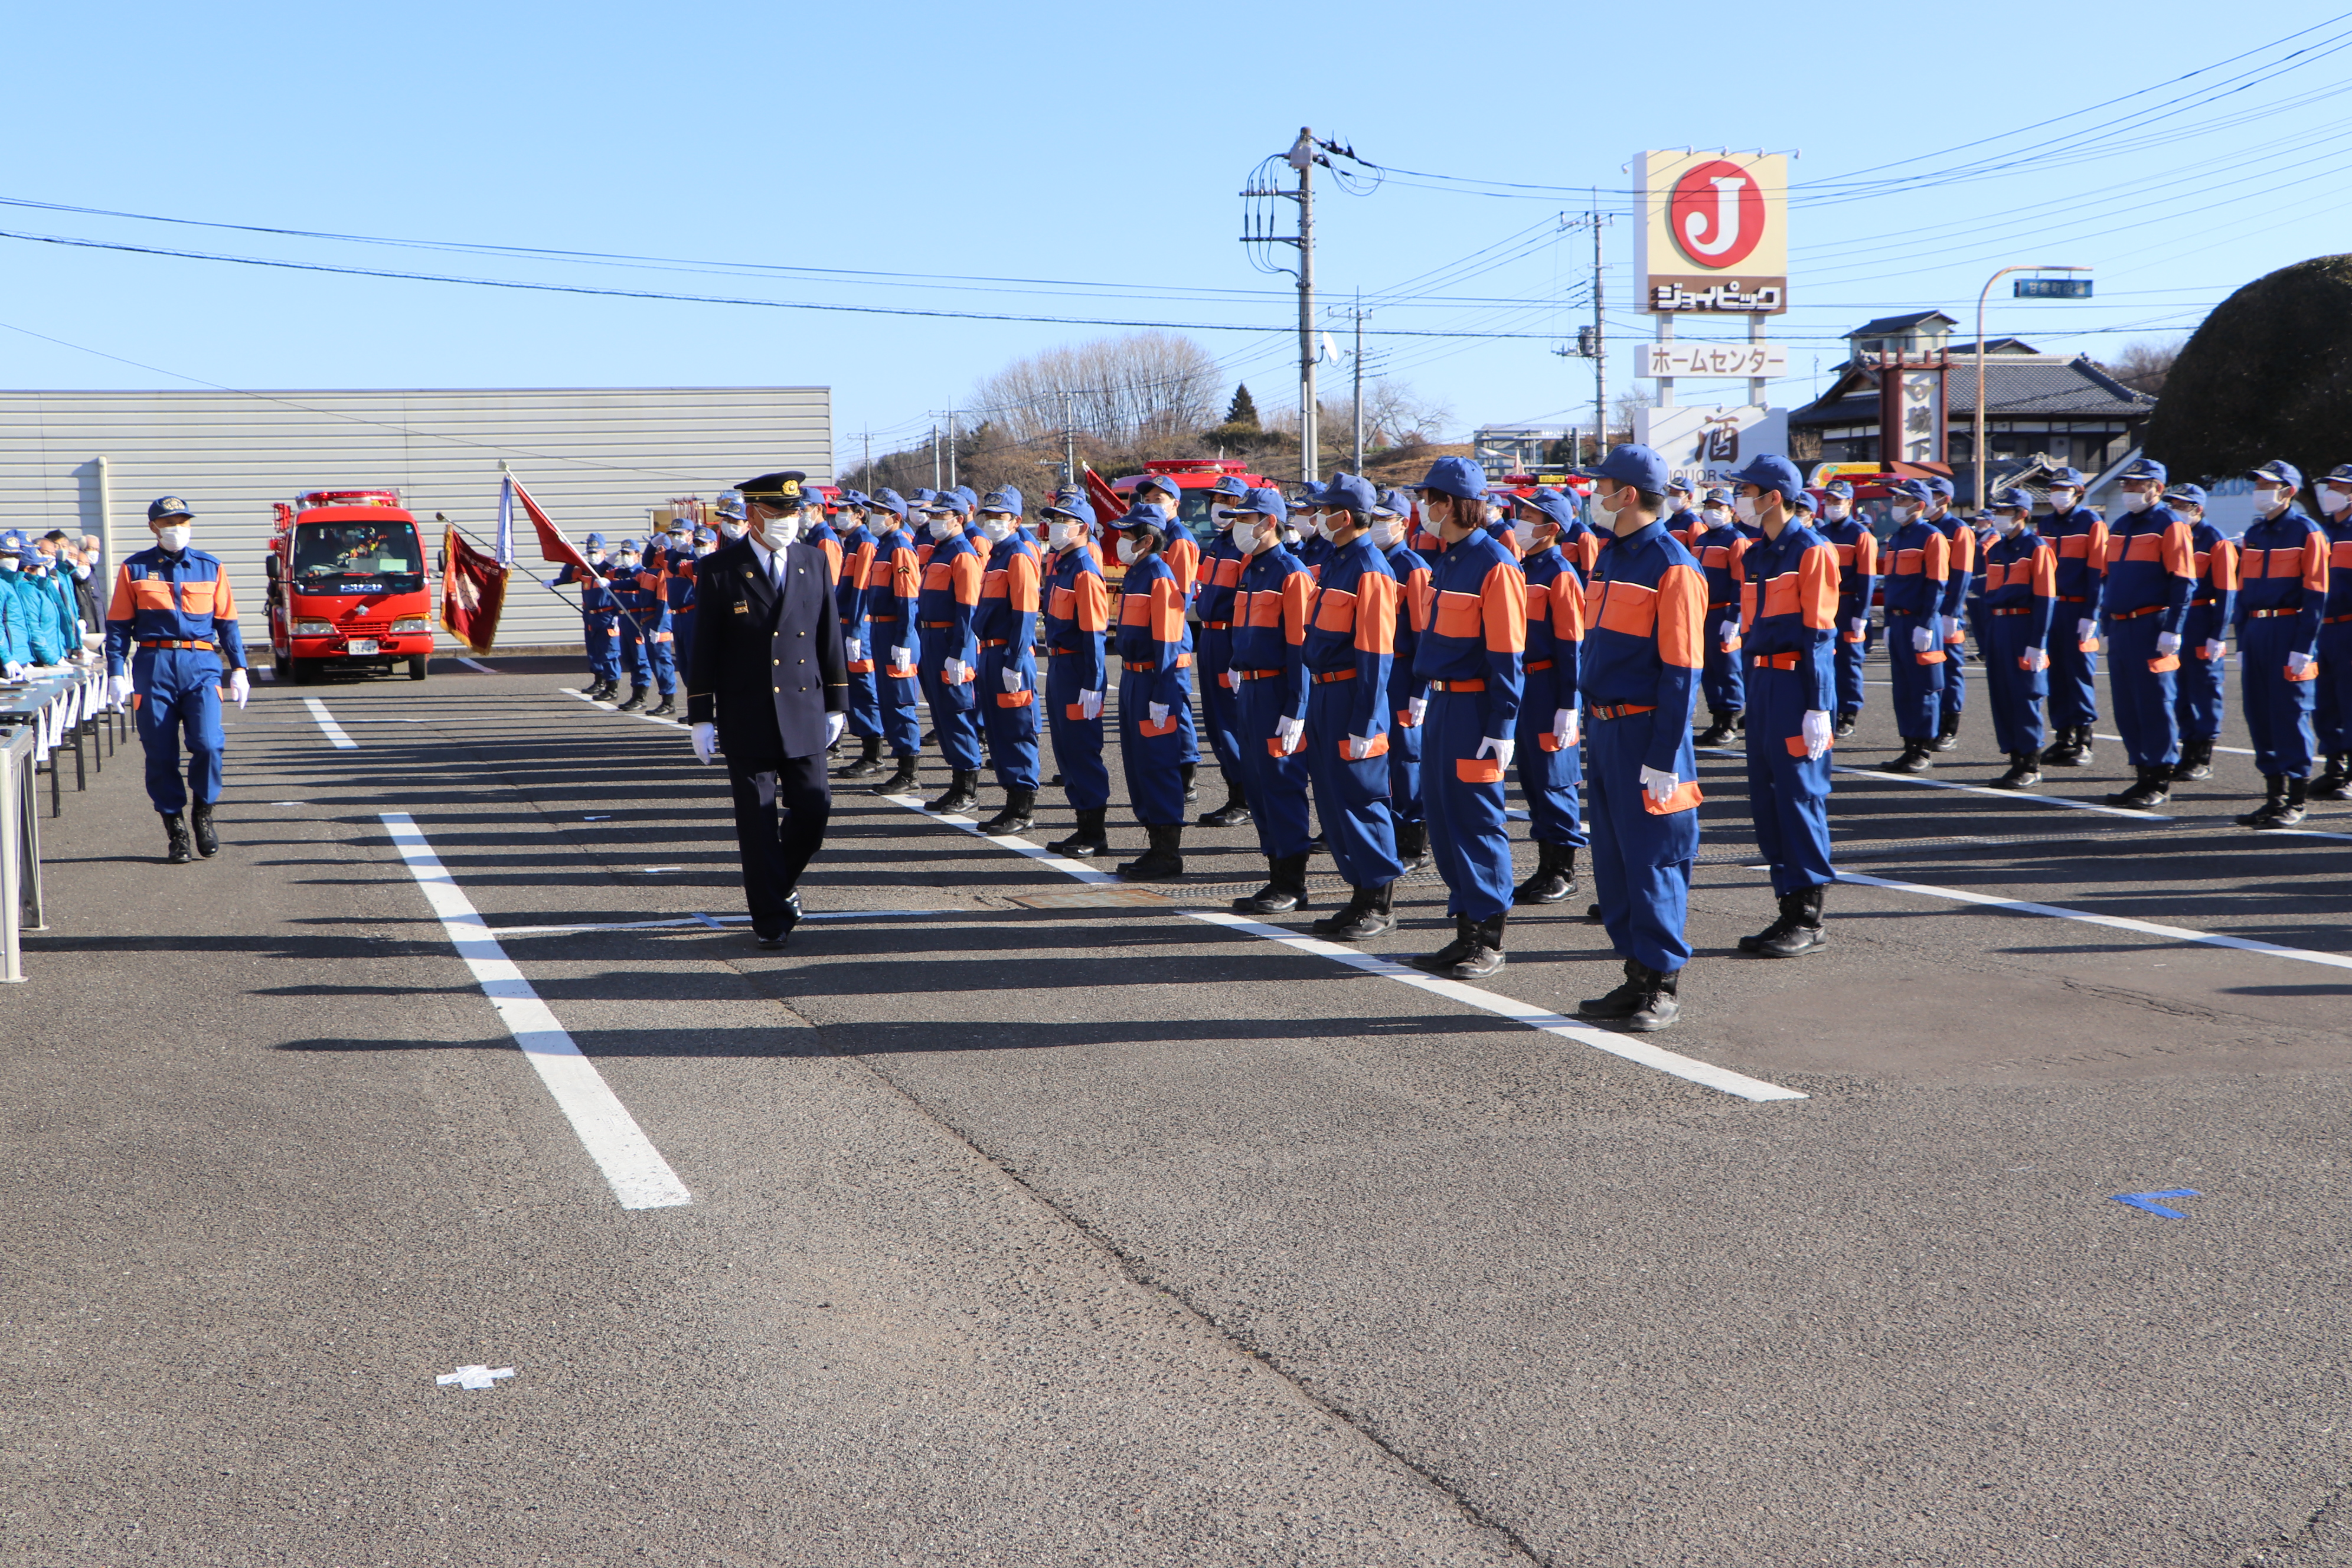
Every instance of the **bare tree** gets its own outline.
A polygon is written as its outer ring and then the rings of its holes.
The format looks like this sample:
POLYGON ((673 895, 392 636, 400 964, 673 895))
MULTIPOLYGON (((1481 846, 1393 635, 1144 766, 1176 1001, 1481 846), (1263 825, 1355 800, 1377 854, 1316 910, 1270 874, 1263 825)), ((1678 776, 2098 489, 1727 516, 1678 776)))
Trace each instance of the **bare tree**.
POLYGON ((2145 340, 2126 345, 2113 362, 2102 366, 2111 376, 2129 388, 2151 395, 2160 395, 2171 368, 2187 342, 2185 337, 2167 340, 2145 340))
POLYGON ((974 411, 999 426, 1011 441, 1025 443, 1059 438, 1066 422, 1080 434, 1111 447, 1130 448, 1187 435, 1211 424, 1220 386, 1213 357, 1199 342, 1181 333, 1150 331, 1053 349, 1021 360, 980 381, 971 395, 974 411))
MULTIPOLYGON (((1367 449, 1427 445, 1442 439, 1442 430, 1454 419, 1454 408, 1444 400, 1422 395, 1407 383, 1383 377, 1368 384, 1365 390, 1365 441, 1367 449)), ((1327 450, 1346 450, 1352 443, 1355 412, 1353 396, 1318 401, 1318 434, 1327 450)), ((1297 439, 1300 423, 1296 404, 1276 410, 1266 421, 1266 427, 1297 439)))
POLYGON ((1643 388, 1635 387, 1622 391, 1612 401, 1611 438, 1612 443, 1633 441, 1637 426, 1637 416, 1641 410, 1654 406, 1654 399, 1652 394, 1643 388))

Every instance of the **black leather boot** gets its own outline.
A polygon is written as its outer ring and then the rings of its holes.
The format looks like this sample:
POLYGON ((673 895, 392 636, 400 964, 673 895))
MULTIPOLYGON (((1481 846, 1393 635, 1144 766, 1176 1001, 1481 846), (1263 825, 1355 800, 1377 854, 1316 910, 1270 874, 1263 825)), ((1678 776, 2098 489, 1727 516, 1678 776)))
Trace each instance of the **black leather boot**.
POLYGON ((1737 945, 1740 952, 1753 953, 1760 952, 1767 943, 1777 941, 1790 930, 1795 920, 1795 895, 1782 895, 1778 901, 1778 912, 1775 920, 1759 932, 1738 939, 1737 945))
POLYGON ((1226 781, 1228 798, 1224 805, 1216 810, 1201 815, 1197 819, 1197 826, 1214 828, 1225 828, 1251 824, 1254 818, 1245 800, 1244 791, 1229 776, 1226 781))
POLYGON ((666 694, 661 696, 658 704, 647 710, 650 717, 674 717, 677 711, 674 700, 674 694, 666 694))
POLYGON ((1055 853, 1076 858, 1087 858, 1108 852, 1105 826, 1105 808, 1080 808, 1076 810, 1077 826, 1068 837, 1048 843, 1047 847, 1055 853))
POLYGON ((881 761, 882 739, 878 735, 861 738, 861 749, 859 757, 846 765, 835 771, 834 776, 843 780, 856 780, 877 776, 885 771, 881 761))
POLYGON ((1832 732, 1835 738, 1849 738, 1855 732, 1858 720, 1858 712, 1853 710, 1840 711, 1836 716, 1832 732))
POLYGON ((2053 742, 2042 752, 2040 761, 2045 766, 2078 766, 2083 764, 2083 747, 2075 739, 2075 727, 2064 726, 2055 728, 2053 742))
POLYGON ((2168 786, 2171 769, 2169 765, 2137 767, 2137 782, 2131 789, 2107 797, 2109 804, 2133 809, 2151 809, 2165 803, 2168 797, 2168 786))
POLYGON ((1648 994, 1647 976, 1650 972, 1637 961, 1629 958, 1623 961, 1624 981, 1601 997, 1588 999, 1579 1004, 1579 1016, 1591 1018, 1622 1019, 1631 1016, 1645 1001, 1648 994))
POLYGON ((209 858, 216 855, 219 849, 219 842, 214 823, 212 804, 207 803, 196 803, 190 813, 195 850, 201 857, 209 858))
POLYGON ((991 835, 1010 835, 1026 831, 1033 826, 1035 790, 1007 786, 1006 804, 1000 813, 981 825, 981 832, 991 835))
POLYGON ((2183 741, 2181 760, 2171 774, 2175 782, 2196 782, 2210 777, 2212 754, 2214 742, 2210 740, 2191 739, 2183 741))
POLYGON ((1473 948, 1446 972, 1451 977, 1466 980, 1481 979, 1492 975, 1505 966, 1506 959, 1503 949, 1504 932, 1508 915, 1507 911, 1472 925, 1473 948))
POLYGON ((1778 933, 1759 942, 1755 951, 1766 958, 1795 958, 1815 954, 1826 946, 1822 917, 1824 887, 1817 885, 1782 898, 1781 904, 1783 929, 1778 933))
POLYGON ((1939 728, 1938 733, 1927 742, 1928 749, 1936 753, 1948 752, 1957 748, 1958 722, 1955 719, 1946 726, 1939 728))
POLYGON ((646 693, 643 688, 633 685, 629 700, 618 705, 618 710, 625 712, 635 712, 641 711, 646 707, 646 693))
POLYGON ((1425 822, 1399 822, 1396 826, 1396 847, 1402 872, 1409 873, 1423 869, 1430 864, 1425 822))
POLYGON ((2038 762, 2038 752, 2027 751, 2010 754, 2010 770, 1991 782, 1990 787, 2003 789, 2022 789, 2039 784, 2042 777, 2038 762))
POLYGON ((2305 805, 2310 784, 2309 778, 2290 778, 2285 780, 2285 794, 2276 809, 2268 814, 2266 819, 2255 824, 2258 828, 2269 829, 2292 827, 2299 825, 2307 816, 2305 805))
POLYGON ((1467 915, 1455 915, 1456 934, 1454 941, 1433 952, 1410 960, 1414 967, 1435 973, 1450 973, 1454 966, 1471 954, 1477 945, 1477 927, 1467 915))
POLYGON ((897 768, 890 777, 873 787, 871 793, 880 795, 899 795, 910 792, 918 787, 919 778, 916 757, 912 755, 902 755, 897 758, 897 768))
POLYGON ((2095 734, 2092 725, 2074 726, 2074 742, 2077 753, 2077 765, 2088 766, 2094 763, 2095 755, 2095 734))
POLYGON ((163 814, 163 821, 167 838, 167 864, 179 865, 189 863, 193 858, 192 847, 187 827, 184 818, 179 813, 163 814))
POLYGON ((1904 736, 1905 750, 1898 758, 1886 764, 1884 771, 1905 774, 1920 774, 1931 770, 1934 764, 1930 756, 1930 748, 1927 741, 1904 736))
POLYGON ((1289 913, 1307 907, 1309 901, 1306 881, 1307 854, 1301 853, 1285 857, 1269 857, 1269 882, 1255 894, 1234 900, 1232 907, 1237 911, 1262 915, 1289 913))
POLYGON ((1513 905, 1549 905, 1564 901, 1577 891, 1574 871, 1575 847, 1538 842, 1538 862, 1535 872, 1514 890, 1513 905))
POLYGON ((2336 753, 2326 756, 2325 773, 2310 784, 2308 795, 2309 799, 2336 802, 2352 799, 2352 754, 2336 753))
POLYGON ((1182 877, 1184 867, 1181 853, 1182 825, 1144 825, 1150 846, 1145 854, 1134 861, 1121 864, 1115 868, 1116 873, 1124 878, 1141 880, 1169 880, 1182 877))
POLYGON ((2238 825, 2252 827, 2268 826, 2271 818, 2284 805, 2286 793, 2286 780, 2284 774, 2265 774, 2266 795, 2263 804, 2249 812, 2238 815, 2235 819, 2238 825))
POLYGON ((959 814, 971 811, 977 807, 980 775, 978 770, 952 770, 950 786, 944 795, 929 804, 927 809, 935 814, 959 814))
POLYGON ((1196 784, 1197 763, 1181 763, 1179 768, 1183 788, 1183 802, 1188 805, 1197 803, 1198 792, 1196 784))
POLYGON ((1678 992, 1679 972, 1670 973, 1644 969, 1644 989, 1640 1004, 1623 1022, 1622 1026, 1627 1032, 1644 1033, 1664 1029, 1675 1022, 1679 1012, 1678 992))
POLYGON ((1724 710, 1709 710, 1710 725, 1695 738, 1693 745, 1703 748, 1720 747, 1727 742, 1733 732, 1732 716, 1724 710))
POLYGON ((1313 921, 1314 929, 1336 941, 1348 942, 1362 941, 1392 931, 1396 924, 1392 910, 1393 882, 1373 889, 1356 889, 1349 909, 1327 921, 1313 921))

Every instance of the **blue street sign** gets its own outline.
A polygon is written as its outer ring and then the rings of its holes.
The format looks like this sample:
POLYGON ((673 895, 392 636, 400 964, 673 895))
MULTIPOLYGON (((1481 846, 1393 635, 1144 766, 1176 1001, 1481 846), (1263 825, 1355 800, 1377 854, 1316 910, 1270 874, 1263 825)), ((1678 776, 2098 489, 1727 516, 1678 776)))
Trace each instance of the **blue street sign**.
POLYGON ((2090 279, 2052 278, 2048 279, 2021 279, 2013 280, 2013 297, 2023 299, 2084 299, 2093 297, 2093 284, 2090 279))
POLYGON ((2164 1205, 2154 1200, 2195 1197, 2202 1194, 2192 1189, 2172 1189, 2154 1192, 2115 1194, 2110 1199, 2161 1217, 2173 1218, 2188 1217, 2185 1213, 2164 1205))

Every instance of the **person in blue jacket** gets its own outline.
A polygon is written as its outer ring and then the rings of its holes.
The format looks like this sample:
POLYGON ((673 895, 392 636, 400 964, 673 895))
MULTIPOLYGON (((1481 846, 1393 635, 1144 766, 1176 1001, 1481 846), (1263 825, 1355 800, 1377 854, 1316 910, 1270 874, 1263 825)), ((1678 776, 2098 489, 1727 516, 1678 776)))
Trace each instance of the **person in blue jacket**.
MULTIPOLYGON (((606 540, 600 532, 590 532, 584 542, 584 557, 593 570, 583 574, 575 563, 566 562, 548 583, 551 588, 575 582, 579 584, 585 649, 593 678, 591 687, 583 694, 596 701, 610 700, 616 693, 621 669, 616 646, 616 607, 603 574, 607 564, 606 540)), ((740 500, 734 504, 740 516, 740 500)))
MULTIPOLYGON (((2163 502, 2190 523, 2197 583, 2183 630, 2184 657, 2177 683, 2178 719, 2181 736, 2181 758, 2173 774, 2175 781, 2194 782, 2210 778, 2214 747, 2220 737, 2223 705, 2225 653, 2239 583, 2239 546, 2204 518, 2208 494, 2201 486, 2184 482, 2167 487, 2163 502)), ((2339 469, 2352 486, 2352 468, 2339 469)))
POLYGON ((2266 790, 2263 804, 2236 819, 2242 826, 2268 830, 2296 826, 2305 818, 2315 740, 2312 720, 2321 622, 2332 583, 2332 548, 2326 533, 2294 500, 2303 482, 2297 468, 2276 459, 2252 470, 2254 520, 2240 538, 2240 586, 2235 611, 2244 714, 2266 790))
POLYGON ((1397 852, 1403 872, 1424 869, 1430 863, 1422 788, 1423 718, 1427 706, 1425 686, 1413 678, 1412 668, 1432 601, 1430 563, 1410 543, 1414 531, 1415 501, 1401 489, 1385 490, 1374 513, 1373 534, 1400 585, 1389 693, 1392 723, 1389 753, 1391 809, 1397 820, 1397 852))
POLYGON ((1309 605, 1301 653, 1307 693, 1306 754, 1317 807, 1335 865, 1350 886, 1350 898, 1339 910, 1311 924, 1316 933, 1341 941, 1361 941, 1393 931, 1392 886, 1402 873, 1396 849, 1387 754, 1391 722, 1388 694, 1400 590, 1383 552, 1368 536, 1378 496, 1369 481, 1343 471, 1323 488, 1323 529, 1331 544, 1309 605))
POLYGON ((1132 810, 1146 832, 1150 847, 1141 857, 1114 868, 1119 876, 1132 879, 1164 880, 1181 877, 1186 766, 1197 753, 1191 709, 1191 647, 1185 618, 1187 595, 1162 552, 1180 523, 1155 504, 1137 503, 1118 521, 1118 553, 1128 569, 1122 586, 1116 637, 1121 668, 1118 707, 1122 756, 1132 810))

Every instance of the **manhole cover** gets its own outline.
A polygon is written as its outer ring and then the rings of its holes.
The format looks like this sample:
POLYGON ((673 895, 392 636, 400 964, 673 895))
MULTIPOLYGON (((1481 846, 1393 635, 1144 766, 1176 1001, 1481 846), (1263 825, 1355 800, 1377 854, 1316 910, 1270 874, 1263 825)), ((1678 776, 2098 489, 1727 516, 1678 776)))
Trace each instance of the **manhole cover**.
POLYGON ((1006 895, 1012 903, 1034 909, 1059 910, 1118 907, 1169 908, 1171 900, 1161 894, 1141 888, 1092 886, 1073 890, 1024 895, 1006 895))

